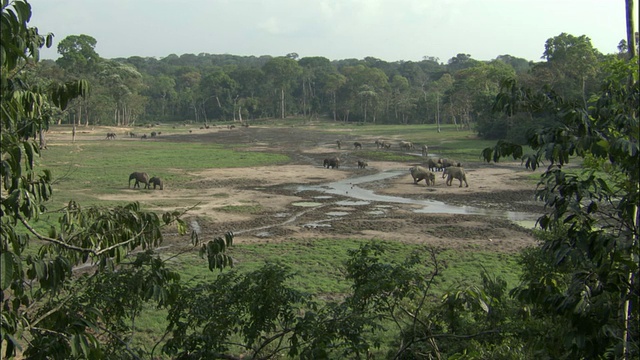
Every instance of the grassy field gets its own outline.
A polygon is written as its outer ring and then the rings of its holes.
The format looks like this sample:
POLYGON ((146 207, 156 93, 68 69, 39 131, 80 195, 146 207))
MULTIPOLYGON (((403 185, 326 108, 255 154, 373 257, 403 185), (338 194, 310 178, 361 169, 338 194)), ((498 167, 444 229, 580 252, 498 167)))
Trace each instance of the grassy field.
MULTIPOLYGON (((231 148, 224 148, 216 144, 188 142, 97 141, 80 134, 74 143, 68 140, 50 140, 40 160, 43 167, 52 170, 55 181, 53 201, 48 205, 49 209, 57 209, 73 199, 83 205, 113 206, 122 202, 100 200, 98 196, 118 193, 127 187, 126 179, 133 168, 143 164, 149 175, 162 174, 166 182, 185 184, 195 179, 190 172, 212 168, 243 167, 285 163, 289 160, 286 155, 260 152, 241 152, 231 148)), ((244 272, 257 269, 266 261, 282 262, 290 266, 297 275, 292 281, 295 287, 322 298, 339 296, 349 291, 349 285, 343 278, 348 251, 356 248, 370 239, 347 238, 339 241, 323 239, 271 242, 237 245, 230 252, 237 261, 235 270, 244 272)), ((275 121, 271 126, 302 126, 318 131, 354 136, 379 137, 392 136, 428 146, 440 155, 453 158, 459 161, 481 161, 480 154, 483 148, 494 145, 493 141, 478 140, 471 131, 457 131, 453 126, 444 126, 439 134, 433 125, 375 125, 347 126, 341 123, 298 121, 275 121)), ((510 286, 517 284, 516 255, 488 252, 481 249, 462 251, 443 250, 438 257, 448 264, 433 295, 477 281, 481 270, 486 268, 492 275, 504 278, 510 286)), ((175 256, 167 253, 171 266, 179 270, 183 279, 192 284, 208 281, 218 275, 208 271, 205 260, 198 258, 196 250, 175 256)), ((136 343, 145 344, 153 343, 161 337, 164 324, 164 312, 148 308, 137 321, 136 343)), ((415 159, 397 152, 389 153, 363 150, 363 156, 373 160, 386 160, 401 161, 415 159)), ((414 251, 425 250, 418 245, 394 244, 388 261, 397 261, 414 251)), ((227 207, 222 211, 251 213, 261 211, 253 205, 227 207)), ((177 202, 159 200, 152 206, 181 207, 177 202)), ((173 130, 172 125, 156 126, 153 131, 180 131, 186 133, 186 129, 173 130)), ((43 217, 49 222, 54 222, 57 214, 43 217)))

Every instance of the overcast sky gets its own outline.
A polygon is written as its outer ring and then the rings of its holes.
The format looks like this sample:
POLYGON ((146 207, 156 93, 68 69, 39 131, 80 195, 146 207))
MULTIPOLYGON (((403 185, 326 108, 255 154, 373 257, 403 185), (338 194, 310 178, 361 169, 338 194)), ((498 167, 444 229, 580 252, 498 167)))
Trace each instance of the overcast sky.
POLYGON ((42 58, 57 59, 57 43, 69 35, 87 34, 97 40, 96 52, 103 58, 139 56, 161 58, 171 54, 228 54, 244 56, 281 56, 295 52, 301 57, 322 56, 334 60, 372 56, 387 61, 420 61, 425 56, 434 56, 444 62, 460 53, 465 53, 478 60, 490 60, 505 54, 540 62, 546 40, 563 32, 577 36, 585 35, 590 38, 594 47, 604 54, 616 53, 619 41, 626 38, 624 0, 227 0, 28 0, 34 11, 30 25, 38 27, 40 34, 55 34, 53 48, 42 50, 42 58))

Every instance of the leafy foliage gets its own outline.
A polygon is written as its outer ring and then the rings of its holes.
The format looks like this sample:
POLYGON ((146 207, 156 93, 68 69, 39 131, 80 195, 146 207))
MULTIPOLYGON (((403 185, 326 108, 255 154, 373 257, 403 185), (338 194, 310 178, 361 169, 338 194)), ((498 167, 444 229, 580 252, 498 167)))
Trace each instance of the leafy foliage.
POLYGON ((531 133, 527 142, 535 153, 524 154, 520 145, 503 142, 482 151, 486 161, 496 161, 505 155, 523 159, 532 170, 538 168, 543 160, 550 163, 540 180, 536 197, 544 201, 549 211, 539 219, 540 226, 551 234, 541 246, 541 255, 546 266, 530 268, 523 279, 523 283, 515 293, 520 300, 532 307, 537 318, 565 323, 568 329, 560 333, 563 342, 546 354, 552 357, 632 357, 638 355, 638 263, 639 251, 638 206, 640 193, 638 186, 640 172, 638 146, 639 131, 638 112, 640 95, 637 68, 637 57, 629 61, 615 60, 607 64, 606 71, 612 74, 602 85, 599 95, 591 98, 586 107, 579 102, 566 101, 553 92, 542 93, 529 100, 531 105, 555 114, 558 120, 556 124, 531 133), (569 162, 576 157, 584 159, 582 169, 576 172, 568 170, 569 162))
MULTIPOLYGON (((0 265, 2 314, 1 322, 4 357, 14 357, 24 344, 23 352, 27 357, 42 358, 46 357, 65 358, 73 357, 98 358, 106 354, 100 343, 103 324, 115 321, 112 317, 104 315, 99 307, 88 305, 96 298, 88 297, 85 289, 95 287, 104 272, 113 272, 132 250, 155 248, 162 240, 161 227, 176 223, 178 232, 184 233, 186 228, 178 212, 164 214, 161 219, 158 215, 144 211, 135 203, 109 209, 94 207, 84 209, 72 200, 63 210, 57 227, 52 226, 46 235, 38 232, 35 226, 42 214, 48 212, 45 203, 52 198, 51 171, 37 169, 37 160, 42 150, 34 141, 37 134, 47 129, 50 119, 47 115, 50 109, 56 107, 64 110, 71 100, 88 95, 89 85, 83 80, 51 85, 48 89, 34 86, 23 80, 23 69, 38 60, 38 50, 46 44, 50 47, 51 39, 38 35, 38 30, 27 26, 31 13, 31 6, 25 1, 6 2, 2 4, 1 82, 0 97, 2 159, 0 165, 1 200, 0 247, 0 265), (93 275, 79 279, 76 274, 82 266, 94 266, 97 272, 93 275), (34 246, 38 249, 35 253, 26 249, 34 246)), ((168 283, 148 278, 132 276, 127 279, 134 282, 140 291, 131 298, 134 302, 153 298, 160 304, 166 304, 166 297, 160 289, 168 283), (157 286, 152 289, 144 286, 157 286)), ((151 272, 161 273, 156 263, 148 260, 151 272)), ((105 331, 117 338, 123 334, 107 327, 105 331)), ((133 312, 138 311, 139 306, 129 305, 133 312)), ((171 280, 174 276, 165 272, 164 277, 171 280)))

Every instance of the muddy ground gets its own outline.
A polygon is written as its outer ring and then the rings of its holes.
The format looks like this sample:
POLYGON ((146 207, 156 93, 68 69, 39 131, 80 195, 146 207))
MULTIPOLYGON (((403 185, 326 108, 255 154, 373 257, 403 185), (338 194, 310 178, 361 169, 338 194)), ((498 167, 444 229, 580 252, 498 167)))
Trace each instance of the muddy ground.
MULTIPOLYGON (((385 138, 394 144, 390 150, 377 150, 374 138, 315 132, 311 126, 273 129, 259 126, 230 128, 224 127, 194 128, 192 133, 163 132, 160 136, 144 140, 128 138, 122 128, 97 128, 92 130, 95 139, 104 140, 104 134, 111 130, 119 132, 116 141, 171 141, 210 142, 225 145, 250 144, 241 151, 257 151, 289 154, 291 160, 287 165, 226 169, 211 169, 193 174, 198 179, 186 186, 167 183, 163 191, 126 190, 108 198, 145 201, 162 199, 182 199, 184 203, 194 205, 185 219, 198 228, 203 239, 211 239, 232 230, 235 234, 235 243, 270 243, 305 238, 331 238, 336 240, 349 238, 372 239, 430 244, 447 248, 486 250, 504 252, 514 252, 535 243, 530 229, 516 224, 502 214, 508 211, 530 214, 526 218, 535 220, 544 210, 541 203, 534 201, 535 182, 530 179, 531 172, 516 163, 487 164, 480 161, 465 164, 469 186, 460 188, 457 179, 448 187, 438 173, 435 186, 428 186, 423 182, 415 185, 408 171, 409 167, 424 162, 419 149, 408 151, 416 157, 413 162, 392 162, 372 161, 361 155, 366 151, 400 151, 397 144, 401 139, 385 138), (425 205, 374 201, 362 204, 346 194, 335 195, 316 190, 299 190, 302 185, 317 185, 395 170, 401 173, 397 176, 358 185, 377 194, 411 199, 440 201, 452 205, 485 209, 491 213, 470 215, 415 212, 425 205), (323 158, 339 155, 343 162, 338 170, 323 168, 323 158), (224 212, 224 206, 252 206, 257 210, 251 213, 224 212), (359 170, 356 160, 368 160, 368 167, 359 170), (363 150, 353 149, 354 141, 362 142, 363 150), (342 142, 342 149, 338 149, 336 143, 339 138, 342 142), (315 202, 313 207, 299 206, 315 202)), ((176 246, 189 240, 168 232, 165 240, 176 246)), ((430 146, 431 156, 438 156, 438 147, 430 146)), ((179 170, 179 163, 171 166, 179 170)))

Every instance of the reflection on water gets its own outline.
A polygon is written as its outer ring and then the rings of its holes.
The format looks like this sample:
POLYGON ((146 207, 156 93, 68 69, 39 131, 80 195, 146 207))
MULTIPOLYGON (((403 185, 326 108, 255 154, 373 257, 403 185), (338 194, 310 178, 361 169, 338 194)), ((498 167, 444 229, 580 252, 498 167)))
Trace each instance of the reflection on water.
POLYGON ((500 217, 516 222, 535 222, 538 216, 533 214, 509 211, 504 211, 480 208, 469 206, 460 206, 448 204, 440 201, 413 199, 396 196, 382 195, 377 194, 372 191, 358 187, 357 185, 405 175, 407 175, 407 170, 392 170, 370 175, 347 179, 320 185, 301 185, 296 188, 298 192, 307 191, 316 191, 353 198, 361 202, 351 201, 353 202, 343 201, 339 203, 343 205, 365 205, 371 202, 381 202, 418 205, 422 207, 413 211, 417 213, 465 214, 486 215, 500 217))

